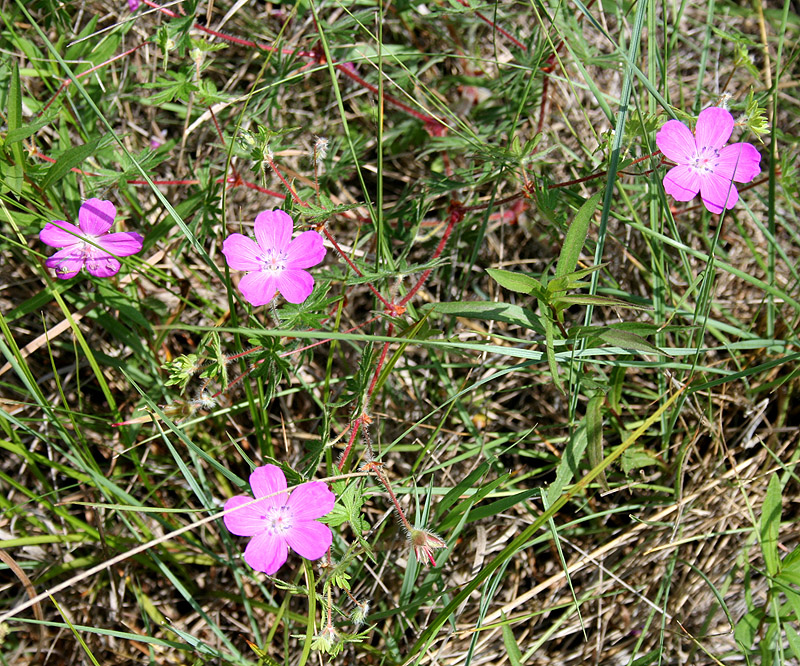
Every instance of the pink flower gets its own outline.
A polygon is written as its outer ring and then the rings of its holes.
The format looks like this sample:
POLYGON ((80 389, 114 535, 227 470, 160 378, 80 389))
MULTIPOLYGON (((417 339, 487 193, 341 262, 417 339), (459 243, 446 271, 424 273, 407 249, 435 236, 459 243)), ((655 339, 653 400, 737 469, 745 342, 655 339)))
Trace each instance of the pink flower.
POLYGON ((224 524, 230 532, 239 536, 253 536, 245 550, 245 561, 255 570, 272 575, 286 562, 289 546, 302 557, 311 560, 319 559, 326 553, 332 542, 332 533, 328 526, 315 520, 332 511, 336 498, 324 482, 309 482, 296 487, 287 498, 287 485, 285 476, 281 469, 273 464, 255 468, 249 480, 257 502, 248 496, 237 495, 229 499, 225 505, 224 524))
POLYGON ((131 12, 135 12, 139 7, 140 3, 140 0, 128 0, 128 2, 129 8, 131 12))
POLYGON ((427 559, 435 568, 436 564, 432 551, 446 546, 445 541, 435 534, 427 530, 414 528, 409 532, 409 539, 414 550, 417 561, 421 564, 427 559))
POLYGON ((299 304, 306 300, 313 290, 315 280, 305 269, 319 264, 324 258, 326 251, 320 234, 314 230, 305 231, 292 240, 293 220, 283 210, 261 212, 255 219, 255 242, 249 237, 236 233, 232 234, 224 241, 222 251, 231 269, 249 272, 239 281, 239 289, 247 301, 255 306, 268 304, 278 290, 289 303, 299 304))
POLYGON ((62 279, 73 278, 85 266, 89 273, 97 277, 111 277, 120 270, 121 265, 116 257, 123 257, 135 254, 143 248, 143 239, 140 234, 133 232, 108 233, 113 223, 116 213, 116 209, 112 202, 93 198, 84 202, 79 209, 79 226, 63 221, 55 220, 45 225, 39 236, 40 240, 47 245, 63 248, 46 260, 46 267, 55 269, 58 277, 62 279))
POLYGON ((678 164, 665 175, 663 183, 665 191, 679 201, 690 201, 700 192, 703 203, 710 212, 720 214, 724 208, 732 209, 738 200, 738 191, 732 182, 747 183, 760 173, 760 155, 753 145, 742 142, 725 146, 734 128, 734 119, 726 109, 711 107, 701 112, 698 118, 694 136, 684 124, 676 120, 669 120, 656 135, 657 146, 665 156, 678 164))

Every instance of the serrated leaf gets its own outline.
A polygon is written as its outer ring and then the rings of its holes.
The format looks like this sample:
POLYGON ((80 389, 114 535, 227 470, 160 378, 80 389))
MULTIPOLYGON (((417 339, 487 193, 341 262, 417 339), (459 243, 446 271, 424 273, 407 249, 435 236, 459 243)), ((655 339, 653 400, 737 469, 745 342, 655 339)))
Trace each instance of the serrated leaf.
POLYGON ((78 167, 83 161, 96 152, 102 137, 96 137, 85 144, 73 147, 65 151, 47 171, 46 175, 41 185, 41 189, 48 189, 51 185, 60 180, 73 168, 78 167))
POLYGON ((544 288, 541 282, 529 275, 501 269, 487 269, 487 273, 504 288, 519 293, 539 295, 544 295, 544 288))
POLYGON ((776 575, 779 569, 779 558, 777 545, 779 533, 781 516, 781 483, 778 475, 773 474, 770 479, 762 507, 760 526, 761 547, 767 571, 771 576, 776 575))
POLYGON ((565 276, 575 271, 581 253, 586 240, 592 217, 603 195, 602 191, 597 193, 585 202, 578 211, 567 231, 556 268, 556 278, 565 276))

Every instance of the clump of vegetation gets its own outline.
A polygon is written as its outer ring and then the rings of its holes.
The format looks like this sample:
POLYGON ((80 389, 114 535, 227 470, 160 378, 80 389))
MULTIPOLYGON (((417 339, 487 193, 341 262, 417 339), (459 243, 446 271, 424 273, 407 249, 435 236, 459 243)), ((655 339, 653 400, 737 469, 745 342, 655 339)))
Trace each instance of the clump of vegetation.
POLYGON ((800 21, 788 8, 745 10, 728 1, 707 5, 432 2, 130 2, 17 3, 4 6, 0 40, 1 391, 0 636, 3 663, 382 664, 765 664, 800 662, 800 532, 797 528, 798 388, 798 101, 792 94, 800 21))

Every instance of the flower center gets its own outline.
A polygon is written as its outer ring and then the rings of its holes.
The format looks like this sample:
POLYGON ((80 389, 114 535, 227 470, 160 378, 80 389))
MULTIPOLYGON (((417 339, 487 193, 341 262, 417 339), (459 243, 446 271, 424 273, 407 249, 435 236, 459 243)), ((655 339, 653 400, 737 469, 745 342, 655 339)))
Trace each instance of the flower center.
POLYGON ((268 508, 261 517, 265 522, 266 529, 270 534, 278 536, 283 536, 291 530, 294 524, 294 517, 289 507, 285 505, 283 506, 268 508))
POLYGON ((694 170, 699 175, 707 175, 713 173, 717 168, 719 164, 719 152, 708 145, 697 150, 693 157, 689 161, 688 166, 694 170))
POLYGON ((269 249, 264 251, 260 258, 261 260, 262 266, 261 270, 278 274, 286 269, 286 257, 285 253, 274 249, 269 249))

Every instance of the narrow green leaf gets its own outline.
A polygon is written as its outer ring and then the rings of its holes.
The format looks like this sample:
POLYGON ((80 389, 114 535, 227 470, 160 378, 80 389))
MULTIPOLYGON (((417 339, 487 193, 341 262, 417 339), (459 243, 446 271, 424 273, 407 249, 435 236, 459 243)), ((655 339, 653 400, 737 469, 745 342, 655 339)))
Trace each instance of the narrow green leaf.
POLYGON ((587 425, 585 419, 573 433, 567 444, 556 472, 556 478, 547 489, 546 496, 548 507, 557 501, 562 494, 564 489, 571 480, 577 477, 580 462, 588 444, 587 435, 587 425))
POLYGON ((598 333, 598 337, 605 342, 611 345, 623 348, 646 353, 651 353, 666 356, 672 356, 669 353, 659 348, 637 334, 622 330, 616 329, 607 329, 598 333))
POLYGON ((626 368, 621 365, 613 368, 611 372, 610 381, 610 389, 607 394, 607 398, 610 406, 613 411, 618 413, 620 409, 620 405, 624 383, 626 368))
POLYGON ((570 295, 560 296, 553 300, 554 304, 566 307, 573 305, 610 306, 641 310, 648 310, 649 308, 637 305, 618 299, 610 297, 586 294, 584 295, 570 295))
POLYGON ((794 629, 790 625, 786 624, 784 626, 790 651, 792 652, 795 659, 800 663, 800 637, 794 629))
POLYGON ((555 341, 555 324, 546 316, 541 319, 544 325, 546 338, 546 354, 551 375, 557 387, 562 394, 566 394, 564 388, 558 373, 558 369, 554 347, 555 341))
POLYGON ((513 632, 506 620, 505 614, 501 612, 502 622, 502 632, 503 640, 511 666, 522 666, 522 655, 513 632))
POLYGON ((544 335, 544 328, 539 318, 531 309, 507 303, 486 301, 466 301, 464 302, 451 302, 435 303, 423 306, 422 311, 429 309, 434 312, 442 314, 491 321, 500 321, 517 325, 534 331, 540 335, 544 335))
MULTIPOLYGON (((22 126, 22 105, 21 90, 18 64, 15 61, 9 85, 7 117, 7 124, 9 133, 19 130, 22 126)), ((15 164, 24 169, 25 161, 23 148, 20 143, 14 142, 11 146, 12 153, 15 164)))
POLYGON ((777 546, 781 516, 781 483, 778 475, 772 475, 766 493, 763 504, 760 525, 761 546, 767 571, 772 576, 776 575, 779 569, 779 558, 777 546))
POLYGON ((734 631, 734 637, 736 641, 745 652, 748 652, 753 644, 760 623, 764 616, 764 612, 762 608, 757 608, 745 614, 737 624, 734 631))
POLYGON ((41 185, 42 189, 46 189, 62 178, 73 168, 77 167, 87 158, 95 153, 102 137, 96 137, 85 144, 67 149, 48 170, 46 175, 41 185))
POLYGON ((525 274, 499 269, 486 269, 490 276, 504 288, 518 293, 533 294, 544 294, 544 289, 543 284, 531 276, 525 274))
POLYGON ((604 193, 598 192, 583 204, 570 225, 566 235, 556 268, 556 278, 565 276, 575 271, 582 250, 587 236, 592 217, 604 193))
MULTIPOLYGON (((588 447, 587 452, 590 465, 594 468, 601 464, 604 456, 603 449, 602 414, 602 408, 604 401, 604 397, 601 393, 590 398, 587 405, 585 420, 586 424, 588 447)), ((598 477, 598 481, 604 490, 609 490, 609 486, 606 479, 605 470, 598 477)))

